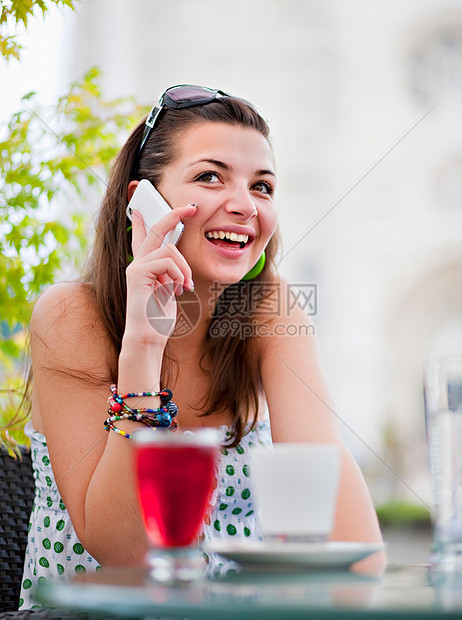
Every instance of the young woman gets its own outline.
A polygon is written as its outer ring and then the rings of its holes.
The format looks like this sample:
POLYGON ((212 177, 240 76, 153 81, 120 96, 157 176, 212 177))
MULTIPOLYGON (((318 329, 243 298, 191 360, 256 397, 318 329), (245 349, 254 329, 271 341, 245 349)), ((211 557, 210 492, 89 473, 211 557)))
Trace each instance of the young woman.
MULTIPOLYGON (((148 118, 135 129, 115 161, 101 209, 87 275, 82 281, 51 286, 36 302, 31 324, 31 347, 34 376, 30 432, 37 480, 37 493, 32 515, 22 591, 23 608, 31 606, 30 587, 41 578, 118 565, 142 564, 148 545, 138 508, 131 465, 131 440, 104 428, 112 383, 119 394, 170 389, 178 409, 177 432, 206 426, 221 428, 224 443, 222 471, 212 517, 204 524, 203 537, 258 537, 251 484, 246 466, 250 444, 278 442, 326 442, 338 444, 342 455, 342 474, 333 540, 380 541, 381 537, 372 503, 359 469, 341 441, 309 318, 292 301, 287 284, 280 279, 273 266, 277 245, 275 192, 276 176, 267 123, 248 102, 204 87, 178 86, 167 90, 148 118), (173 209, 146 234, 142 217, 135 211, 132 224, 127 218, 126 206, 141 178, 150 180, 173 209), (163 243, 164 235, 182 220, 185 229, 177 247, 163 243), (227 472, 237 468, 247 473, 234 479, 227 472), (155 317, 163 317, 162 328, 155 317)), ((159 408, 159 396, 149 396, 137 401, 137 407, 159 408)), ((125 420, 116 425, 129 435, 143 424, 125 420)))

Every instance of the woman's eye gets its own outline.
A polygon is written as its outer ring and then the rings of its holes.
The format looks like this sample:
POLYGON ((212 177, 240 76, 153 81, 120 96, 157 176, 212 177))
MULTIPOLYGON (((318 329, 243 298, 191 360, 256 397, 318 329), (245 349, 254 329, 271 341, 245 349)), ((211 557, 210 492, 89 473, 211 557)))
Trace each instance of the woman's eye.
POLYGON ((252 189, 265 194, 271 195, 273 194, 273 190, 272 186, 268 183, 263 181, 262 181, 255 183, 252 187, 252 189))
POLYGON ((196 178, 196 181, 199 181, 207 183, 214 183, 220 180, 217 174, 213 172, 204 172, 196 178))

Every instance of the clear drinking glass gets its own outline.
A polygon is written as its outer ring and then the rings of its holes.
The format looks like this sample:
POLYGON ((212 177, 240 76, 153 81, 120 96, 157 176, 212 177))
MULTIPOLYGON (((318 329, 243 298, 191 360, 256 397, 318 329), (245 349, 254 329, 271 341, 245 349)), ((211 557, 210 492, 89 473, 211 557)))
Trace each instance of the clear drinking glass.
POLYGON ((220 435, 216 429, 201 429, 193 432, 175 433, 160 430, 146 429, 133 433, 135 468, 139 499, 148 537, 152 546, 148 553, 147 559, 152 578, 160 582, 191 581, 203 576, 205 568, 205 561, 197 546, 197 537, 204 518, 210 506, 211 497, 215 487, 220 445, 220 435))
POLYGON ((430 464, 433 486, 434 507, 433 520, 433 539, 431 560, 432 568, 445 571, 462 571, 462 356, 449 356, 427 359, 425 366, 425 402, 427 437, 430 464))

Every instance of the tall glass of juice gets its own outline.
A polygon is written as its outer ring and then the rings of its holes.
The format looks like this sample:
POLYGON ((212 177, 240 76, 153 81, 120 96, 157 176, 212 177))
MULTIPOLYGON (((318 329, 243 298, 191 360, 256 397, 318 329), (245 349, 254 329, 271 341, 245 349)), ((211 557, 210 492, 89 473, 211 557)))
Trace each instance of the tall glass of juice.
POLYGON ((176 433, 158 429, 146 429, 133 433, 135 468, 140 506, 151 547, 147 559, 152 577, 157 581, 190 581, 200 578, 204 572, 204 559, 197 546, 197 538, 210 505, 211 497, 215 487, 220 444, 220 436, 218 430, 206 428, 192 432, 176 433))

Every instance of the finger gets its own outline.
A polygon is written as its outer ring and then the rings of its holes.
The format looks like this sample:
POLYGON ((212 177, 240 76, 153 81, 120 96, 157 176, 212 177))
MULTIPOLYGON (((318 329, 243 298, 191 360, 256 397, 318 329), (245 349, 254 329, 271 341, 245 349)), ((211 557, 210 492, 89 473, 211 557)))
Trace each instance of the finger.
POLYGON ((158 283, 163 286, 170 286, 173 290, 175 295, 180 296, 184 293, 184 284, 176 283, 171 280, 168 275, 162 275, 157 278, 156 284, 155 282, 153 287, 157 286, 157 282, 158 283))
POLYGON ((158 304, 162 307, 166 307, 167 305, 172 299, 176 293, 177 286, 170 280, 167 282, 162 282, 162 283, 158 280, 153 287, 153 295, 158 304))
POLYGON ((166 281, 161 276, 167 276, 167 280, 169 279, 177 285, 183 287, 185 281, 185 277, 179 265, 177 265, 173 257, 158 257, 148 260, 144 259, 136 263, 132 262, 127 269, 127 282, 151 286, 157 280, 166 281))
POLYGON ((136 262, 141 266, 142 264, 146 270, 147 265, 152 271, 152 266, 151 261, 154 259, 158 260, 162 258, 168 258, 173 260, 179 268, 183 274, 183 279, 182 286, 184 286, 186 290, 192 291, 194 288, 194 283, 192 277, 192 271, 187 261, 183 255, 174 244, 167 244, 156 249, 143 256, 144 250, 140 251, 136 262))
POLYGON ((182 271, 184 275, 184 286, 190 291, 194 290, 194 285, 191 268, 189 264, 183 255, 174 244, 169 244, 166 246, 171 255, 176 256, 179 260, 177 263, 182 271))
POLYGON ((165 273, 158 273, 157 279, 154 283, 153 288, 161 287, 165 287, 165 289, 170 291, 170 296, 173 294, 180 296, 183 294, 185 287, 185 281, 184 274, 180 268, 177 272, 173 266, 169 270, 167 262, 165 273), (179 275, 174 277, 176 273, 179 275))
POLYGON ((132 251, 134 259, 138 254, 143 242, 146 238, 146 234, 143 217, 138 211, 132 211, 132 251))
POLYGON ((197 207, 191 204, 184 207, 179 207, 172 210, 164 216, 154 225, 150 229, 146 238, 146 251, 150 251, 154 248, 159 247, 163 242, 166 234, 172 230, 185 218, 190 217, 196 213, 197 207))

